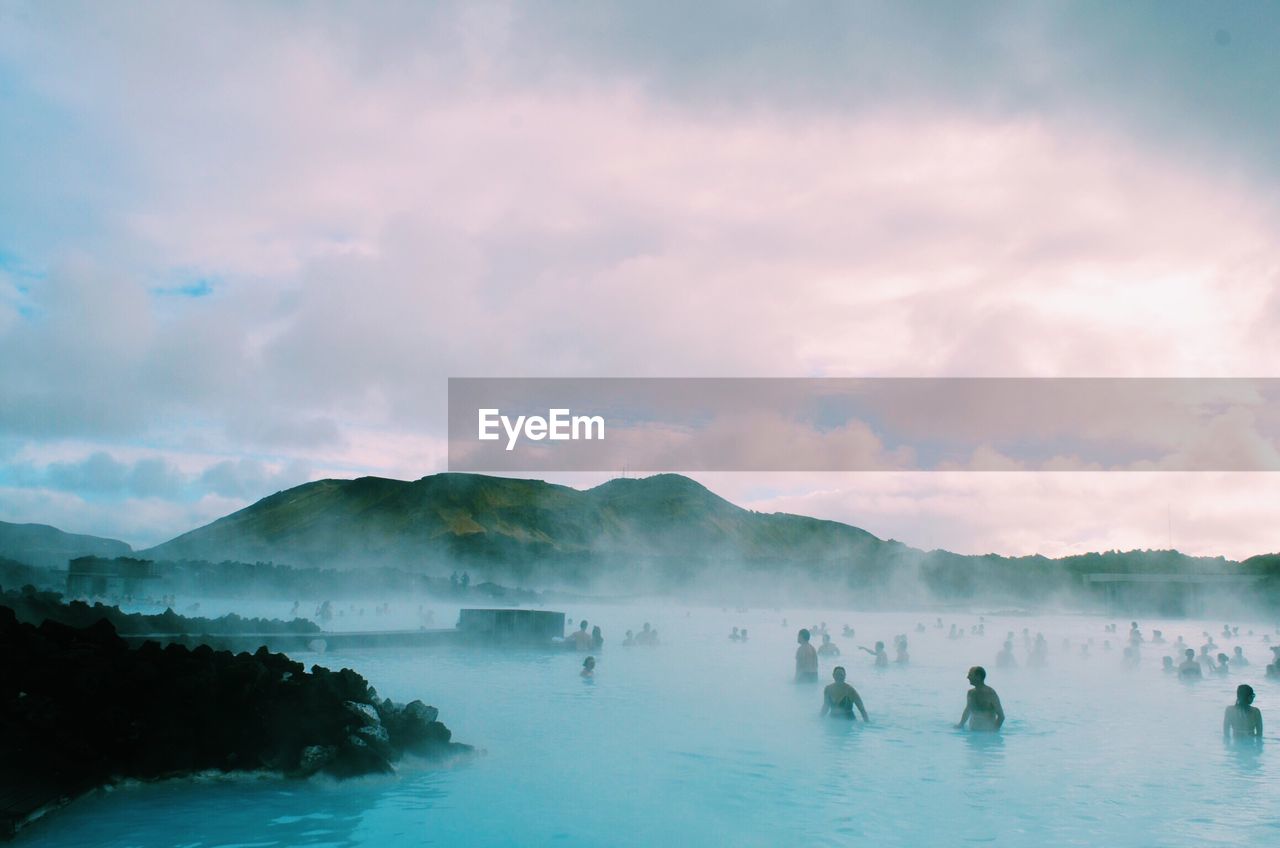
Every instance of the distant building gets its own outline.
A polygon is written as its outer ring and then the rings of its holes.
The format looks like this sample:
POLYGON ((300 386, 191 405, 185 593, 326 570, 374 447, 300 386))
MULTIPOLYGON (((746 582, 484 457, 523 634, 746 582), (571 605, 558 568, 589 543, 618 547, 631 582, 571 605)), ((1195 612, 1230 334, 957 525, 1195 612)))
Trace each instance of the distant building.
POLYGON ((561 612, 507 608, 509 609, 462 609, 459 615, 458 628, 466 641, 513 643, 533 645, 543 644, 564 636, 565 614, 561 612))
POLYGON ((124 557, 112 558, 85 556, 69 560, 67 579, 67 593, 72 596, 105 596, 134 595, 142 593, 149 583, 159 579, 160 573, 154 561, 124 557))
POLYGON ((1257 574, 1151 573, 1092 573, 1084 575, 1084 583, 1111 611, 1152 611, 1167 615, 1201 615, 1208 607, 1220 605, 1224 601, 1248 599, 1261 585, 1266 576, 1257 574))

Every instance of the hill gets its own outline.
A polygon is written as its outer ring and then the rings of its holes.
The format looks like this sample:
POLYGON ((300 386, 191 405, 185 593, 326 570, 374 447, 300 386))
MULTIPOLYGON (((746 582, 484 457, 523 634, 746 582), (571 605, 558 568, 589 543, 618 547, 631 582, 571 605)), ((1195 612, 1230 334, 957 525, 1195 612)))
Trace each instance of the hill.
POLYGON ((1081 591, 1083 574, 1092 572, 1225 573, 1240 567, 1221 558, 1192 558, 1173 551, 1110 552, 1057 559, 1042 557, 967 556, 941 551, 924 552, 846 524, 784 513, 762 514, 736 506, 688 478, 673 474, 613 480, 585 491, 534 480, 446 472, 410 482, 379 478, 316 481, 280 493, 139 554, 155 560, 233 560, 343 569, 389 567, 434 574, 467 568, 480 577, 583 588, 604 578, 615 589, 676 588, 703 582, 758 596, 784 586, 794 595, 820 596, 828 590, 851 590, 864 599, 960 599, 984 596, 1030 601, 1081 591))
POLYGON ((90 555, 108 557, 126 556, 132 552, 131 546, 118 540, 86 535, 67 533, 51 526, 38 524, 17 524, 0 521, 0 557, 11 559, 30 566, 66 570, 68 559, 90 555))
POLYGON ((795 515, 755 513, 736 506, 682 475, 662 474, 640 479, 616 479, 585 491, 539 481, 444 472, 411 482, 377 478, 315 481, 278 493, 235 513, 141 553, 160 561, 181 559, 271 561, 299 566, 358 567, 376 564, 440 566, 448 562, 493 574, 524 576, 546 569, 569 581, 638 566, 670 578, 715 565, 731 564, 769 570, 786 565, 818 566, 877 559, 884 548, 902 547, 845 524, 795 515))

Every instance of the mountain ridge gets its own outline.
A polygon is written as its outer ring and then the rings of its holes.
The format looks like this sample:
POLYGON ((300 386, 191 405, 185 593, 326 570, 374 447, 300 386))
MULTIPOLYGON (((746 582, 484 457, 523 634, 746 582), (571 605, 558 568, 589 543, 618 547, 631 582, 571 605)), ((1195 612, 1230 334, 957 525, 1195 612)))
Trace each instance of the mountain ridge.
POLYGON ((65 568, 69 559, 80 556, 91 555, 113 557, 130 555, 134 550, 130 545, 120 540, 84 534, 69 533, 50 525, 33 523, 13 523, 0 521, 0 557, 11 559, 28 565, 43 568, 65 568))

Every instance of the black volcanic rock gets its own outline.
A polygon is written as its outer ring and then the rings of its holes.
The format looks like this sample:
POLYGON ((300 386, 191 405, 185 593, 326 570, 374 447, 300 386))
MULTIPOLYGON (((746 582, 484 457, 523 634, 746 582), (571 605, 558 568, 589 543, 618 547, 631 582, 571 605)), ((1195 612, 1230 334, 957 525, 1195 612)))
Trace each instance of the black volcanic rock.
POLYGON ((114 606, 98 603, 90 604, 77 600, 65 603, 61 594, 53 591, 37 591, 29 586, 20 591, 0 591, 0 603, 12 609, 19 620, 31 623, 54 621, 73 627, 89 627, 102 620, 110 622, 116 632, 126 635, 185 634, 200 636, 232 635, 240 633, 260 634, 279 633, 305 634, 321 632, 321 628, 309 619, 298 618, 288 621, 258 618, 245 618, 233 613, 216 618, 182 616, 169 609, 159 614, 127 613, 114 606))
POLYGON ((131 650, 106 619, 81 629, 50 620, 38 625, 20 622, 12 609, 0 605, 0 775, 7 793, 38 785, 49 798, 70 797, 115 780, 164 778, 202 771, 271 771, 299 777, 321 772, 338 777, 387 772, 406 753, 427 757, 449 756, 471 750, 451 741, 450 731, 438 721, 436 711, 416 700, 405 707, 380 698, 364 678, 350 669, 332 671, 316 665, 308 673, 302 664, 263 649, 252 654, 147 642, 131 650))

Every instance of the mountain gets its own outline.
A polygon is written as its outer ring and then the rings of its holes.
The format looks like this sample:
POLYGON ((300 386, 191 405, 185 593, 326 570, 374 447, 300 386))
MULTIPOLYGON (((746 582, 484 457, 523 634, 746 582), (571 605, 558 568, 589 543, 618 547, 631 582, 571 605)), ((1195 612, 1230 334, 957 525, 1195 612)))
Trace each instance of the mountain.
POLYGON ((17 524, 0 521, 0 556, 33 566, 66 570, 68 560, 79 556, 92 555, 107 557, 126 556, 133 552, 131 546, 118 540, 87 535, 67 533, 51 526, 38 524, 17 524))
POLYGON ((1106 552, 1055 559, 1038 556, 961 555, 943 551, 924 552, 845 524, 785 513, 759 513, 736 506, 692 480, 676 474, 613 480, 585 491, 534 480, 446 472, 410 482, 379 478, 314 481, 282 492, 139 554, 151 559, 260 562, 341 569, 384 566, 439 575, 463 568, 478 576, 583 588, 599 577, 618 589, 712 585, 776 599, 779 592, 829 598, 832 591, 848 591, 864 601, 998 597, 1020 601, 1043 600, 1081 591, 1083 574, 1124 572, 1221 574, 1241 569, 1238 563, 1165 551, 1106 552))
POLYGON ((796 515, 755 513, 732 504, 690 479, 671 473, 636 479, 616 479, 585 491, 539 481, 443 472, 411 482, 369 477, 352 480, 322 480, 289 489, 141 553, 148 558, 265 561, 305 566, 354 567, 367 564, 432 565, 449 562, 498 574, 522 576, 545 568, 568 580, 640 566, 669 577, 722 564, 769 570, 784 565, 812 567, 879 558, 884 551, 903 547, 848 525, 796 515))

